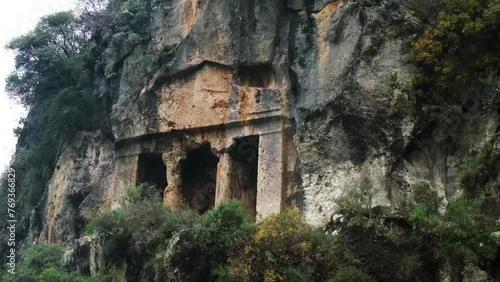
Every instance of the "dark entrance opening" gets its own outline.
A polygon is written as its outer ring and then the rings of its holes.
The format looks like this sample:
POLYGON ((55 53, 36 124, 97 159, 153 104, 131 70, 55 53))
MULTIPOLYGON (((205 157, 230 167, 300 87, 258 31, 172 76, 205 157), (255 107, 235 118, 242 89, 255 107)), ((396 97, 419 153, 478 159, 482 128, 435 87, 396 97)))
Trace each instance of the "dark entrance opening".
POLYGON ((233 145, 230 149, 231 163, 231 180, 230 184, 231 190, 231 197, 240 200, 244 208, 251 217, 255 218, 256 214, 257 194, 257 182, 258 160, 258 156, 259 136, 247 136, 249 137, 236 138, 233 145))
POLYGON ((164 191, 167 185, 166 166, 163 161, 161 153, 144 153, 139 155, 137 176, 137 180, 136 184, 146 183, 154 186, 159 193, 163 196, 164 191))
POLYGON ((242 86, 257 87, 264 88, 268 87, 271 83, 273 75, 272 74, 272 67, 268 65, 261 65, 259 66, 241 66, 238 70, 238 85, 242 86))
POLYGON ((215 203, 216 179, 217 166, 219 159, 213 154, 209 143, 205 143, 199 147, 188 152, 187 154, 187 158, 182 161, 182 194, 185 200, 192 208, 196 209, 199 213, 203 213, 214 207, 215 203))

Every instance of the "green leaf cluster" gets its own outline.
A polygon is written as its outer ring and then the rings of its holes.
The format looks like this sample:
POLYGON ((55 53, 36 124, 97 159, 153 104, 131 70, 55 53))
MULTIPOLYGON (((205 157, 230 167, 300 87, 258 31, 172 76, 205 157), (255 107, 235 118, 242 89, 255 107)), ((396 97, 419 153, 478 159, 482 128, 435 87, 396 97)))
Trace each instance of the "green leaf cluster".
POLYGON ((500 180, 500 144, 487 144, 479 149, 476 153, 465 158, 462 167, 460 178, 460 182, 462 187, 469 196, 479 195, 485 192, 500 192, 500 185, 497 180, 500 180))
POLYGON ((88 233, 96 233, 104 239, 104 257, 109 266, 115 265, 120 266, 127 258, 133 263, 140 265, 155 255, 159 249, 167 244, 169 239, 176 232, 182 229, 192 226, 195 219, 195 215, 193 211, 185 210, 175 212, 164 206, 155 188, 151 186, 144 185, 140 185, 136 187, 129 187, 122 201, 122 207, 118 209, 99 214, 96 218, 87 225, 86 229, 88 233))
POLYGON ((93 70, 93 55, 89 52, 91 44, 87 34, 81 30, 81 24, 72 12, 60 12, 43 18, 31 32, 13 39, 6 47, 15 52, 15 69, 6 82, 6 89, 12 98, 22 103, 29 111, 27 117, 22 120, 21 125, 15 132, 18 137, 18 145, 15 157, 11 165, 17 171, 17 181, 19 210, 20 216, 28 217, 30 212, 40 201, 56 164, 57 158, 64 143, 74 132, 91 127, 93 123, 89 117, 93 111, 92 83, 90 74, 93 70))
POLYGON ((112 33, 121 32, 148 34, 149 11, 150 1, 134 0, 113 0, 104 2, 99 0, 82 0, 80 14, 76 15, 72 12, 60 12, 42 18, 33 30, 10 41, 6 47, 15 53, 15 69, 6 80, 6 89, 12 99, 17 100, 29 110, 28 115, 20 121, 20 126, 14 131, 18 138, 18 145, 11 166, 17 171, 19 213, 22 224, 19 229, 24 235, 31 211, 43 200, 43 196, 62 149, 67 141, 77 132, 83 130, 94 130, 103 126, 103 122, 96 113, 105 110, 105 106, 96 101, 106 93, 94 93, 94 76, 98 70, 98 62, 112 33))
MULTIPOLYGON (((453 264, 456 270, 468 264, 484 267, 495 258, 498 251, 498 246, 491 234, 496 230, 495 218, 488 214, 488 206, 498 204, 498 190, 487 188, 496 183, 500 164, 494 146, 485 146, 474 155, 466 158, 462 169, 460 182, 464 193, 450 200, 444 214, 439 214, 439 207, 442 200, 428 184, 419 184, 414 187, 415 200, 408 218, 409 223, 417 227, 423 237, 428 238, 428 243, 434 246, 434 258, 453 264)), ((456 273, 457 278, 462 274, 456 273)))
POLYGON ((85 282, 98 282, 111 281, 109 275, 98 277, 100 278, 85 276, 67 269, 62 266, 62 261, 64 250, 60 246, 41 244, 36 244, 27 248, 24 255, 24 259, 17 264, 15 275, 8 273, 5 268, 1 277, 1 281, 10 282, 18 281, 33 282, 62 282, 66 281, 85 282))
POLYGON ((420 87, 428 92, 444 95, 459 95, 463 91, 484 83, 491 76, 497 77, 500 65, 500 58, 498 54, 500 50, 500 35, 499 31, 500 21, 500 2, 496 0, 442 0, 441 7, 436 19, 432 20, 425 30, 413 44, 411 50, 413 59, 421 69, 415 78, 415 83, 420 87))
POLYGON ((15 71, 7 78, 7 91, 15 98, 20 100, 25 106, 30 107, 43 102, 50 98, 60 91, 71 87, 80 86, 87 83, 88 73, 86 64, 88 58, 86 53, 89 40, 86 35, 80 32, 78 23, 72 12, 61 12, 42 18, 33 31, 12 40, 6 47, 15 52, 15 71))
POLYGON ((270 216, 257 227, 257 231, 237 256, 231 258, 229 274, 234 281, 325 281, 332 276, 339 263, 334 246, 335 242, 334 237, 326 235, 320 230, 315 229, 303 222, 299 212, 292 210, 288 210, 279 214, 270 216))

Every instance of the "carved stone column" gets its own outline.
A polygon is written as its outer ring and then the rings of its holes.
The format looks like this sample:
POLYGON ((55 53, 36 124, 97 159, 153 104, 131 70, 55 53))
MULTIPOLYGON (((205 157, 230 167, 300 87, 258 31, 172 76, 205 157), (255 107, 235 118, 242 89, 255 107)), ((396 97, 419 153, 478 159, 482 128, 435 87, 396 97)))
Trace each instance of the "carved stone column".
POLYGON ((230 188, 231 178, 231 161, 230 156, 228 152, 223 152, 219 157, 219 161, 217 167, 216 187, 215 204, 216 207, 220 205, 224 200, 231 198, 231 192, 230 188))
POLYGON ((257 193, 256 220, 260 221, 274 213, 280 213, 282 205, 283 183, 283 132, 274 132, 261 135, 259 143, 258 176, 257 193))
POLYGON ((166 168, 167 182, 167 186, 165 189, 163 197, 163 203, 169 207, 173 210, 177 210, 180 209, 183 203, 183 199, 181 190, 182 188, 181 161, 184 155, 173 150, 170 152, 164 153, 162 156, 167 169, 166 168))

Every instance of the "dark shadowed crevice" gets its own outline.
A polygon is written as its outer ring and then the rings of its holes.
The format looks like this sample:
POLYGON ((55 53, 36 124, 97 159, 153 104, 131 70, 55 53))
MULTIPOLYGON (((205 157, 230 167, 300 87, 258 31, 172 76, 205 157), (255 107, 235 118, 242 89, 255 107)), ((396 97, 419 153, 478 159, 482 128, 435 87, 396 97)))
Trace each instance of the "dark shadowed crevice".
POLYGON ((71 215, 73 219, 72 221, 74 228, 74 234, 75 238, 79 238, 81 235, 84 227, 86 223, 84 219, 80 214, 81 210, 81 206, 84 201, 88 196, 91 193, 87 191, 78 191, 77 193, 69 194, 67 198, 69 203, 68 208, 61 214, 71 215))
POLYGON ((147 183, 154 186, 159 193, 163 196, 163 192, 167 185, 166 166, 163 161, 161 153, 145 153, 139 155, 139 162, 137 174, 137 183, 135 184, 147 183))
POLYGON ((188 152, 186 159, 182 160, 182 195, 187 204, 198 211, 199 213, 203 213, 215 206, 215 195, 216 177, 217 165, 219 160, 211 151, 211 147, 209 143, 205 143, 199 147, 188 152))
POLYGON ((269 87, 272 81, 273 76, 272 67, 269 65, 262 65, 258 66, 241 66, 238 70, 238 85, 242 86, 257 87, 264 88, 269 87))
POLYGON ((432 140, 434 139, 432 134, 437 125, 437 121, 432 121, 427 125, 425 126, 423 130, 415 136, 415 137, 404 149, 402 156, 404 159, 412 163, 420 163, 426 152, 434 153, 436 148, 435 149, 436 143, 432 140))
POLYGON ((230 184, 231 190, 231 197, 240 200, 244 208, 251 217, 255 218, 256 214, 258 161, 258 156, 259 136, 247 136, 249 137, 236 138, 233 145, 230 149, 231 163, 231 180, 230 184))

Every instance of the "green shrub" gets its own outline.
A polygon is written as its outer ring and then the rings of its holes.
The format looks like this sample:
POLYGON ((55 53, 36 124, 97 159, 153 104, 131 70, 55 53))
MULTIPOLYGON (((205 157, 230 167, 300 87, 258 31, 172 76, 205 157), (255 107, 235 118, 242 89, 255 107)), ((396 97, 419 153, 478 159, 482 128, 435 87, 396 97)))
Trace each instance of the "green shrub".
MULTIPOLYGON (((492 146, 482 148, 474 156, 466 158, 462 169, 460 181, 465 193, 457 198, 450 200, 444 216, 440 216, 437 212, 441 199, 437 197, 437 193, 427 185, 421 184, 417 185, 414 190, 415 202, 408 219, 410 223, 418 227, 423 232, 422 236, 429 238, 427 241, 434 246, 434 256, 441 261, 446 261, 457 269, 467 264, 482 265, 495 258, 499 247, 490 235, 495 229, 495 218, 489 218, 484 212, 484 205, 486 196, 490 191, 486 187, 498 177, 500 161, 500 157, 492 146)), ((459 279, 461 270, 452 275, 459 279)))
POLYGON ((500 147, 489 145, 487 145, 479 149, 479 150, 475 155, 465 158, 464 163, 461 169, 461 175, 460 180, 461 186, 470 197, 485 192, 488 182, 496 180, 498 178, 500 171, 500 147))
POLYGON ((332 282, 370 282, 375 281, 373 278, 355 267, 350 266, 348 267, 340 267, 336 272, 333 278, 328 281, 332 282))
POLYGON ((460 198, 449 203, 446 214, 442 222, 432 230, 433 234, 439 239, 436 254, 438 258, 457 258, 462 259, 466 257, 473 260, 480 261, 486 261, 494 258, 497 251, 496 242, 489 236, 495 229, 495 225, 494 221, 488 221, 486 217, 481 210, 483 199, 474 199, 460 198))
POLYGON ((141 185, 127 187, 123 196, 121 197, 120 202, 123 206, 131 205, 141 203, 156 203, 161 202, 162 198, 161 197, 161 193, 152 185, 145 183, 139 184, 141 185))
POLYGON ((131 236, 127 227, 124 214, 122 210, 113 210, 96 216, 85 228, 87 233, 95 233, 104 238, 103 247, 103 257, 108 264, 118 264, 122 262, 123 257, 127 255, 128 242, 129 242, 131 236))
POLYGON ((74 133, 79 129, 85 129, 90 127, 87 117, 91 115, 94 101, 92 97, 84 92, 74 87, 70 87, 62 90, 51 99, 49 107, 46 110, 44 119, 46 119, 47 123, 53 130, 51 134, 59 136, 60 134, 62 136, 74 133))
POLYGON ((417 183, 413 188, 413 192, 416 204, 424 206, 429 214, 437 214, 440 206, 443 199, 439 197, 437 191, 425 183, 417 183))
POLYGON ((252 234, 255 228, 255 224, 251 221, 245 211, 237 200, 229 200, 224 202, 218 207, 204 214, 193 227, 193 231, 197 240, 205 251, 221 251, 229 249, 231 245, 235 243, 235 240, 244 242, 248 239, 248 236, 252 234))
POLYGON ((131 205, 126 211, 125 217, 127 227, 131 235, 131 241, 129 247, 130 251, 138 255, 142 255, 146 257, 154 253, 162 244, 166 244, 171 237, 175 232, 188 227, 192 225, 195 217, 194 212, 187 210, 173 212, 159 201, 158 203, 148 204, 144 203, 131 205))
POLYGON ((362 180, 359 186, 345 192, 336 202, 339 207, 343 210, 349 212, 359 213, 365 211, 369 211, 372 205, 372 200, 375 192, 374 187, 372 181, 366 177, 362 179, 362 180))
POLYGON ((485 87, 484 94, 485 92, 484 104, 486 109, 492 111, 493 111, 497 110, 500 106, 500 77, 497 75, 491 75, 486 79, 485 83, 485 87))
POLYGON ((46 268, 61 268, 61 261, 63 254, 63 249, 57 246, 53 245, 40 244, 36 244, 26 249, 25 255, 23 260, 22 267, 30 270, 38 274, 42 272, 46 268))
POLYGON ((438 196, 437 191, 431 188, 428 184, 424 183, 417 183, 413 188, 414 203, 410 205, 411 210, 409 215, 408 220, 410 224, 415 224, 419 223, 427 227, 432 226, 438 214, 439 207, 442 201, 442 198, 438 196))
POLYGON ((133 31, 139 34, 145 34, 149 32, 149 18, 148 5, 149 1, 135 0, 127 0, 122 3, 121 7, 122 17, 126 17, 123 20, 133 31))
POLYGON ((102 270, 101 270, 98 276, 98 281, 101 282, 121 282, 125 280, 121 271, 116 267, 114 266, 110 268, 106 268, 102 270))
POLYGON ((207 262, 210 268, 214 270, 212 274, 216 279, 225 277, 227 273, 227 268, 226 264, 228 259, 229 252, 238 251, 242 245, 249 241, 255 230, 256 226, 248 217, 245 211, 237 200, 229 200, 224 202, 218 207, 205 213, 193 227, 192 231, 196 240, 199 245, 201 252, 205 254, 207 262))
POLYGON ((338 259, 334 251, 334 238, 326 235, 322 231, 314 229, 303 222, 298 212, 289 210, 276 215, 272 215, 259 225, 255 234, 238 255, 230 258, 230 275, 233 280, 240 281, 324 281, 332 274, 336 267, 338 259))
POLYGON ((497 252, 497 246, 490 234, 495 231, 495 220, 487 217, 482 211, 483 198, 475 198, 459 197, 449 203, 444 217, 440 217, 436 215, 429 215, 425 206, 421 205, 417 205, 414 209, 409 218, 410 222, 418 227, 432 238, 431 243, 435 244, 435 249, 434 253, 436 258, 441 260, 445 259, 452 260, 454 264, 461 263, 465 263, 465 260, 475 263, 485 262, 494 258, 497 252))
POLYGON ((429 214, 426 207, 425 206, 420 204, 421 205, 416 205, 411 211, 408 220, 410 224, 413 224, 422 222, 427 219, 429 214))
POLYGON ((124 226, 125 226, 124 221, 125 223, 124 216, 122 210, 118 209, 100 214, 95 217, 86 227, 86 233, 97 233, 104 236, 108 236, 125 233, 124 226))
POLYGON ((212 277, 218 282, 232 282, 231 278, 230 277, 230 266, 227 264, 219 264, 214 267, 211 274, 212 274, 212 277))
POLYGON ((10 282, 18 281, 29 282, 56 282, 60 281, 85 282, 93 282, 102 281, 97 278, 85 276, 77 272, 70 272, 61 266, 62 258, 64 252, 62 248, 54 245, 37 244, 29 247, 25 251, 23 259, 18 262, 15 276, 9 273, 4 273, 1 278, 1 281, 10 282))
POLYGON ((118 265, 126 258, 132 258, 138 263, 145 262, 154 255, 158 248, 167 244, 172 234, 179 230, 190 227, 193 224, 196 217, 193 211, 187 210, 182 210, 177 212, 173 212, 162 203, 160 195, 153 186, 144 185, 140 185, 136 187, 129 187, 121 201, 122 208, 113 211, 109 211, 99 215, 92 221, 88 225, 86 229, 89 233, 97 232, 104 240, 104 249, 103 251, 105 259, 108 263, 118 265))
POLYGON ((53 267, 49 267, 49 268, 44 269, 42 273, 37 276, 37 281, 44 282, 62 282, 64 281, 64 277, 57 269, 53 267))

